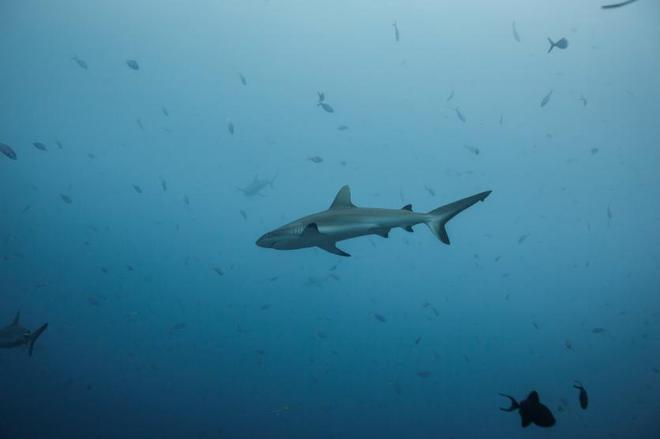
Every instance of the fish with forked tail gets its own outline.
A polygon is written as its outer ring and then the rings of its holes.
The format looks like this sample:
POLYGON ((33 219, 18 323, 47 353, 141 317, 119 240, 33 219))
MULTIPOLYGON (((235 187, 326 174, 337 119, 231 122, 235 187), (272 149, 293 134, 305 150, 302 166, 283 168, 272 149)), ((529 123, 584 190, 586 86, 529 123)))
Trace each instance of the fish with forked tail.
POLYGON ((511 396, 504 394, 499 394, 511 400, 511 406, 508 408, 500 408, 501 411, 510 412, 518 410, 521 417, 521 425, 525 428, 532 424, 542 427, 551 427, 555 425, 556 421, 550 409, 541 403, 538 393, 536 391, 532 391, 525 400, 523 400, 519 403, 511 396))
POLYGON ((21 326, 19 322, 20 318, 20 312, 18 312, 10 325, 4 328, 0 329, 0 348, 12 348, 22 346, 27 346, 29 355, 32 356, 32 354, 35 342, 48 327, 47 322, 33 332, 25 327, 21 326))

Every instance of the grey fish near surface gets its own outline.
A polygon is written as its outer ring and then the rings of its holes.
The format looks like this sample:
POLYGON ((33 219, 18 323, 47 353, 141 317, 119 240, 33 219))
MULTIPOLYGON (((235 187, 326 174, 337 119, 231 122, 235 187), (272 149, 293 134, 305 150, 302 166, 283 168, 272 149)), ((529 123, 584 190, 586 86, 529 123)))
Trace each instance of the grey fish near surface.
POLYGON ((532 424, 542 427, 550 427, 555 425, 556 421, 550 409, 541 403, 538 393, 536 391, 532 391, 524 401, 518 402, 511 396, 504 394, 499 394, 511 400, 511 406, 508 408, 500 408, 501 411, 510 412, 518 410, 521 417, 521 425, 525 428, 532 424))
POLYGON ((29 356, 32 356, 34 345, 36 341, 48 327, 48 323, 45 323, 33 332, 25 327, 21 326, 19 322, 20 318, 20 312, 18 312, 15 317, 12 323, 8 326, 0 329, 0 348, 13 348, 27 345, 29 356))
POLYGON ((395 39, 396 42, 399 42, 400 40, 400 35, 398 27, 396 20, 393 24, 395 39))
POLYGON ((548 94, 544 96, 540 104, 540 107, 545 107, 550 101, 553 94, 554 90, 551 90, 548 94))
POLYGON ((133 70, 137 71, 140 68, 138 62, 135 60, 127 60, 126 63, 127 66, 133 70))
POLYGON ((512 28, 514 39, 518 42, 522 41, 521 40, 516 27, 516 23, 514 20, 512 24, 512 28))
POLYGON ((17 155, 15 151, 8 145, 0 142, 0 152, 10 159, 13 160, 17 160, 17 155))
POLYGON ((586 390, 583 385, 579 381, 575 381, 575 383, 573 387, 579 390, 579 397, 580 407, 585 411, 588 407, 589 399, 586 390))
POLYGON ((33 146, 38 149, 42 151, 46 151, 48 150, 46 145, 44 143, 40 142, 33 142, 33 146))
POLYGON ((549 53, 556 47, 559 49, 566 49, 568 46, 568 41, 566 38, 562 38, 556 42, 554 42, 549 38, 547 38, 550 44, 550 48, 548 49, 548 53, 549 53))
POLYGON ((400 209, 372 208, 361 208, 353 204, 349 186, 345 185, 340 189, 330 207, 326 210, 303 217, 269 232, 260 237, 256 242, 257 246, 279 250, 289 250, 316 247, 340 256, 351 256, 336 246, 337 242, 362 236, 375 235, 387 238, 392 228, 401 228, 409 232, 413 231, 412 227, 418 224, 425 224, 440 241, 446 244, 450 242, 445 226, 455 216, 476 203, 484 200, 490 195, 491 191, 482 192, 437 208, 425 213, 413 212, 410 204, 400 209))

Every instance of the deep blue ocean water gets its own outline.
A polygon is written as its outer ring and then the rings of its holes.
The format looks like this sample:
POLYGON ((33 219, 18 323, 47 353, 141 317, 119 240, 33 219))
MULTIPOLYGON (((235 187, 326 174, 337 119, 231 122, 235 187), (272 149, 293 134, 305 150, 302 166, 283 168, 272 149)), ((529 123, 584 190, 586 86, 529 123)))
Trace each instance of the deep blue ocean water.
POLYGON ((177 1, 0 0, 0 141, 16 154, 0 154, 0 328, 10 324, 20 309, 20 323, 31 331, 48 322, 30 357, 25 346, 0 350, 0 438, 660 438, 660 3, 644 0, 617 9, 601 10, 602 1, 265 0, 177 1), (491 196, 452 219, 447 228, 452 245, 442 244, 421 224, 411 233, 395 228, 387 239, 374 235, 338 243, 352 257, 346 259, 317 248, 282 251, 255 246, 258 236, 299 217, 328 208, 339 188, 349 184, 355 205, 396 209, 410 202, 419 213, 488 189, 491 196), (523 399, 534 389, 558 421, 552 428, 521 427, 520 414, 499 411, 509 403, 499 392, 523 399), (574 380, 583 382, 590 399, 587 411, 580 408, 574 380), (242 191, 256 179, 265 181, 262 190, 252 197, 242 191), (548 39, 567 38, 569 47, 549 49, 548 39), (317 104, 322 91, 332 114, 317 104))

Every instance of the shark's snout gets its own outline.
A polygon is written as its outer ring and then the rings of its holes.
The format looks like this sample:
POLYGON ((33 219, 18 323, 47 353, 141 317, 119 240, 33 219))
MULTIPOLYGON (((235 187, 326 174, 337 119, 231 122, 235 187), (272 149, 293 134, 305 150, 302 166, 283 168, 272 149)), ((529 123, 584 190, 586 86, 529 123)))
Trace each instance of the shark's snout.
POLYGON ((275 245, 275 241, 272 237, 271 233, 267 233, 263 235, 258 239, 257 238, 256 244, 257 246, 267 248, 271 248, 275 245))

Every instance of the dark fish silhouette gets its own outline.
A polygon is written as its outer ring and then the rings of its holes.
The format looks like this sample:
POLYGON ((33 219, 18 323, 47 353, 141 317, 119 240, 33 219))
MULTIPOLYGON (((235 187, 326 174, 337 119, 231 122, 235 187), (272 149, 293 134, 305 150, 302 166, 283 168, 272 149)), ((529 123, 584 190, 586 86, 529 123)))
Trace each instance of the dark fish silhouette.
POLYGON ((552 50, 552 49, 556 47, 560 49, 566 49, 568 46, 568 41, 566 38, 562 38, 556 42, 553 42, 549 37, 548 39, 550 46, 550 47, 548 51, 549 54, 552 50))
POLYGON ((15 152, 9 145, 2 143, 0 143, 0 150, 4 155, 10 159, 15 160, 17 159, 17 156, 15 152))
POLYGON ((345 131, 349 129, 350 128, 346 125, 339 125, 337 128, 337 130, 341 131, 345 131))
POLYGON ((72 199, 68 196, 64 194, 60 194, 60 197, 63 202, 67 204, 72 204, 72 199))
POLYGON ((132 185, 132 186, 136 193, 141 194, 143 193, 142 188, 140 186, 136 185, 132 185))
POLYGON ((320 103, 325 101, 325 96, 324 92, 317 92, 318 96, 318 102, 320 103))
POLYGON ((457 107, 454 109, 459 120, 464 123, 466 122, 466 118, 460 110, 459 107, 457 107))
POLYGON ((518 42, 520 42, 520 37, 517 31, 515 20, 512 24, 512 28, 514 39, 518 42))
POLYGON ((316 164, 323 162, 323 158, 319 156, 310 156, 312 157, 308 157, 307 161, 308 160, 314 163, 318 163, 316 164))
POLYGON ((20 312, 18 312, 15 317, 12 323, 8 326, 0 329, 0 348, 12 348, 22 346, 27 346, 29 355, 32 356, 34 344, 43 332, 48 328, 48 324, 46 323, 33 332, 30 330, 24 327, 19 323, 20 317, 20 312))
POLYGON ((582 95, 581 96, 579 99, 583 104, 583 106, 587 106, 588 100, 587 102, 587 98, 582 95))
POLYGON ((318 105, 319 106, 325 111, 329 113, 333 113, 334 111, 333 107, 328 104, 324 102, 319 102, 318 105))
POLYGON ((579 390, 579 397, 580 407, 584 410, 586 410, 588 406, 589 400, 588 395, 583 385, 579 381, 575 381, 575 383, 573 387, 579 390))
POLYGON ((550 427, 554 425, 556 421, 550 409, 544 405, 540 403, 539 395, 536 391, 532 391, 527 398, 519 403, 511 396, 503 394, 499 395, 511 399, 511 406, 508 408, 500 408, 500 410, 507 412, 518 410, 521 417, 521 423, 522 427, 527 427, 533 423, 538 426, 543 427, 550 427))
POLYGON ((247 85, 247 81, 244 75, 240 73, 239 72, 239 77, 241 82, 243 86, 245 86, 247 85))
POLYGON ((448 96, 446 100, 448 102, 452 100, 454 96, 455 92, 453 89, 450 94, 448 96))
POLYGON ((161 108, 162 112, 165 116, 169 116, 169 112, 166 107, 162 106, 161 108))
POLYGON ((551 90, 548 94, 544 96, 540 104, 541 107, 543 107, 547 105, 551 99, 553 92, 553 90, 551 90))
POLYGON ((47 151, 47 147, 44 143, 40 142, 33 142, 33 146, 38 149, 42 151, 47 151))
POLYGON ((232 135, 234 135, 235 129, 234 125, 231 121, 227 121, 227 126, 228 132, 232 135))
POLYGON ((72 59, 79 67, 86 70, 88 69, 88 65, 86 61, 83 60, 76 56, 75 55, 72 59))
POLYGON ((601 6, 601 9, 612 9, 621 7, 632 3, 636 1, 637 0, 628 0, 626 1, 614 4, 605 5, 601 6))
POLYGON ((375 312, 374 317, 380 322, 385 323, 387 320, 383 315, 376 313, 375 312))
POLYGON ((126 63, 128 67, 136 71, 139 70, 139 65, 137 61, 135 60, 127 60, 126 63))
POLYGON ((393 24, 395 39, 396 42, 399 42, 400 38, 400 35, 398 27, 396 20, 393 24))

